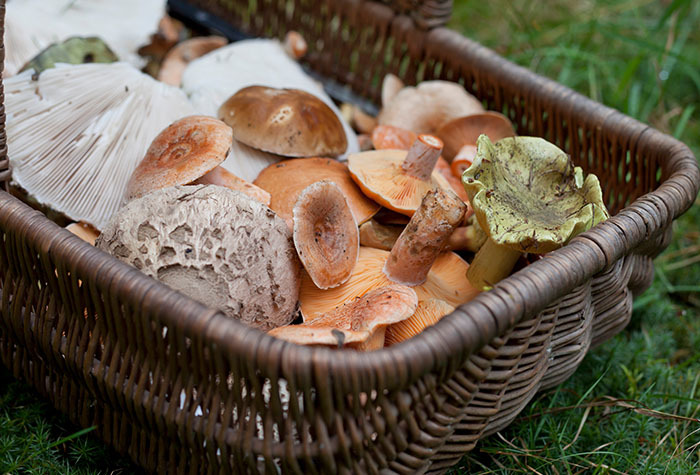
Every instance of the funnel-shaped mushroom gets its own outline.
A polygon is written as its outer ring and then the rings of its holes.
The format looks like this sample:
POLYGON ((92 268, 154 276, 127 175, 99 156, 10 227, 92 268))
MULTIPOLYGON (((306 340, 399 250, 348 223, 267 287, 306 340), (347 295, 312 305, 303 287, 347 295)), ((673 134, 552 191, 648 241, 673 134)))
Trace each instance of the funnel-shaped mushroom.
POLYGON ((450 189, 450 185, 440 173, 433 171, 442 149, 442 141, 430 135, 420 135, 408 152, 397 150, 379 150, 350 155, 348 159, 348 167, 353 179, 368 197, 387 208, 409 216, 413 215, 427 192, 436 188, 450 189))
POLYGON ((390 252, 361 246, 358 261, 349 280, 335 289, 319 290, 307 277, 303 275, 300 293, 300 306, 305 320, 312 319, 374 289, 395 283, 414 286, 419 299, 438 298, 456 306, 467 301, 477 293, 469 284, 466 278, 467 263, 453 253, 441 253, 445 243, 456 226, 462 221, 466 208, 463 202, 450 191, 437 190, 428 193, 419 211, 415 213, 410 222, 390 252))
POLYGON ((331 109, 317 97, 304 91, 296 89, 280 89, 261 86, 249 86, 238 91, 224 102, 218 110, 218 116, 233 129, 233 135, 236 140, 254 148, 279 155, 291 157, 327 156, 336 156, 344 153, 347 147, 347 140, 341 122, 331 109))
POLYGON ((371 351, 384 347, 386 327, 408 318, 415 312, 418 302, 416 292, 410 288, 400 285, 389 285, 366 293, 366 294, 302 324, 279 327, 269 332, 270 335, 299 344, 341 347, 345 346, 363 351, 371 351))
POLYGON ((435 80, 423 82, 416 87, 405 87, 400 91, 383 107, 378 116, 379 125, 394 125, 414 132, 418 134, 433 134, 446 123, 455 118, 482 112, 483 108, 480 102, 474 97, 467 93, 461 85, 446 81, 435 80))
POLYGON ((302 159, 289 159, 269 166, 262 171, 255 180, 254 184, 270 193, 271 197, 270 207, 281 217, 287 221, 291 230, 292 227, 292 209, 302 191, 311 184, 323 180, 328 180, 336 184, 342 191, 357 223, 361 224, 368 220, 380 209, 379 205, 365 196, 353 181, 345 164, 333 159, 325 158, 306 158, 302 159))
POLYGON ((216 186, 178 186, 161 189, 129 202, 114 216, 97 241, 98 247, 190 297, 255 327, 265 330, 290 323, 296 313, 300 267, 292 242, 291 234, 285 223, 265 206, 239 192, 216 186))
POLYGON ((20 67, 49 45, 63 41, 72 36, 100 36, 122 60, 139 67, 145 62, 136 52, 141 45, 148 43, 150 34, 156 31, 160 19, 165 13, 166 0, 123 0, 116 2, 112 0, 17 0, 6 3, 5 46, 7 53, 5 67, 6 75, 14 75, 20 67))
POLYGON ((33 79, 31 70, 5 80, 5 102, 7 113, 8 154, 13 168, 13 179, 39 201, 77 221, 84 221, 101 230, 121 204, 129 179, 155 136, 173 121, 194 112, 182 91, 157 81, 125 63, 108 64, 58 65, 33 79))
POLYGON ((610 217, 603 202, 599 181, 595 175, 589 174, 584 181, 582 169, 574 166, 570 158, 556 146, 541 138, 531 137, 505 138, 494 144, 483 134, 478 140, 478 151, 474 164, 463 174, 463 182, 472 204, 479 224, 490 237, 477 254, 468 272, 470 283, 480 289, 495 284, 509 274, 521 253, 547 253, 566 244, 571 238, 610 217))
POLYGON ((335 287, 345 282, 350 276, 357 260, 359 251, 359 236, 358 229, 345 197, 339 187, 330 181, 319 181, 304 189, 298 199, 293 209, 293 234, 295 246, 302 264, 317 287, 324 289, 335 287))
POLYGON ((476 145, 478 137, 482 134, 488 136, 491 141, 495 142, 503 138, 515 136, 512 124, 508 118, 502 114, 490 111, 474 114, 457 118, 446 123, 434 134, 444 142, 443 156, 447 161, 452 162, 459 152, 461 148, 467 145, 474 147, 476 145))
POLYGON ((420 301, 416 310, 410 318, 401 321, 390 325, 386 330, 385 341, 385 346, 396 344, 413 337, 423 331, 427 327, 435 324, 443 317, 453 312, 455 307, 442 300, 432 298, 426 300, 420 301))

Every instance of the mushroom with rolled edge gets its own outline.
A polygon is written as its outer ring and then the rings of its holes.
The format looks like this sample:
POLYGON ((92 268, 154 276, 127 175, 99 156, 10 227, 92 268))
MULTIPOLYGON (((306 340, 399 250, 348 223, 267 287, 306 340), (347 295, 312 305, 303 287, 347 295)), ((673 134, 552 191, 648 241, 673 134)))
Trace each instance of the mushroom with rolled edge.
POLYGON ((454 253, 442 251, 451 233, 463 219, 467 206, 450 190, 435 190, 427 193, 421 205, 390 252, 361 246, 358 261, 349 280, 336 288, 325 290, 318 289, 308 277, 302 275, 302 285, 300 291, 300 307, 305 321, 312 319, 374 289, 395 283, 414 287, 419 299, 437 298, 456 306, 468 301, 478 293, 466 280, 467 263, 454 253))
POLYGON ((484 108, 477 99, 471 95, 459 84, 446 81, 434 80, 420 83, 417 87, 405 87, 394 96, 381 110, 378 116, 378 124, 383 125, 394 125, 418 134, 433 134, 446 123, 456 118, 482 112, 484 108))
POLYGON ((353 181, 345 164, 333 159, 313 157, 309 158, 288 159, 269 166, 262 170, 253 183, 271 194, 270 206, 279 216, 287 221, 291 230, 292 227, 293 207, 302 191, 308 186, 317 181, 328 180, 339 186, 348 202, 356 223, 361 224, 368 220, 379 211, 380 206, 365 196, 353 181))
POLYGON ((402 321, 414 314, 418 304, 416 292, 409 287, 395 284, 385 286, 368 292, 364 295, 337 307, 313 319, 298 325, 289 325, 271 330, 269 334, 278 338, 304 345, 327 346, 342 348, 347 347, 362 351, 370 351, 384 348, 385 332, 388 326, 402 321))
POLYGON ((394 150, 378 150, 353 154, 348 157, 348 168, 353 179, 367 196, 383 206, 397 212, 410 216, 415 212, 427 192, 437 188, 450 189, 450 185, 440 173, 433 171, 442 149, 442 141, 430 135, 420 135, 408 151, 394 150))
POLYGON ((310 185, 302 191, 293 209, 293 235, 295 247, 306 271, 316 286, 322 289, 336 287, 348 280, 357 261, 359 250, 359 235, 357 225, 343 193, 337 185, 330 181, 320 181, 310 185))
POLYGON ((284 222, 267 207, 240 192, 217 186, 199 185, 163 188, 128 202, 113 218, 97 240, 97 247, 192 298, 256 328, 267 330, 290 323, 296 314, 299 288, 300 266, 292 241, 291 233, 284 222))
POLYGON ((266 192, 226 171, 219 166, 226 158, 232 143, 231 129, 224 123, 211 117, 194 115, 182 118, 169 125, 155 137, 143 159, 133 173, 127 187, 126 199, 137 198, 155 190, 171 186, 191 184, 214 184, 240 191, 265 204, 269 204, 269 196, 266 192))
POLYGON ((5 104, 7 115, 7 139, 13 180, 40 203, 50 207, 75 221, 84 221, 99 229, 105 226, 111 216, 121 206, 129 179, 155 136, 174 120, 195 113, 182 90, 157 81, 125 63, 59 65, 45 71, 36 79, 30 70, 5 80, 5 104))
POLYGON ((475 212, 479 225, 489 237, 476 255, 467 274, 473 286, 479 289, 491 286, 508 276, 522 253, 544 254, 562 246, 573 237, 610 217, 604 204, 598 178, 592 173, 584 178, 582 169, 574 166, 569 156, 554 145, 541 138, 533 137, 504 138, 494 144, 483 134, 477 141, 478 150, 474 163, 463 175, 463 182, 475 212))
POLYGON ((165 14, 166 0, 122 0, 118 2, 111 0, 76 0, 68 2, 64 0, 24 0, 7 2, 5 22, 5 49, 7 53, 4 73, 5 77, 16 74, 20 67, 52 43, 61 42, 73 36, 99 36, 116 53, 120 60, 128 62, 137 68, 143 66, 144 60, 136 53, 141 45, 148 43, 150 35, 157 30, 159 19, 165 14))

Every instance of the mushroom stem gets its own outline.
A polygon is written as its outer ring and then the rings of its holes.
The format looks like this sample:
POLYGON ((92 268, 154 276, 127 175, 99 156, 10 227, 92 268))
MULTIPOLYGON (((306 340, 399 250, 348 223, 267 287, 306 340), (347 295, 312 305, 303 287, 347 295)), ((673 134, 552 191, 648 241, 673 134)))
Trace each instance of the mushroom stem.
POLYGON ((511 272, 521 254, 522 253, 507 246, 497 244, 493 239, 489 238, 481 247, 477 253, 467 272, 467 277, 471 284, 476 288, 482 290, 486 287, 492 286, 508 276, 511 272))
POLYGON ((384 266, 384 273, 391 281, 405 285, 415 286, 424 283, 432 265, 444 248, 450 236, 454 230, 462 221, 467 208, 460 198, 450 190, 435 189, 425 195, 420 206, 394 245, 384 266))
POLYGON ((402 164, 403 171, 408 175, 423 181, 428 181, 434 169, 443 147, 442 141, 436 137, 426 134, 418 135, 418 137, 409 150, 402 164))
POLYGON ((446 245, 446 249, 454 251, 460 250, 464 250, 476 253, 484 243, 486 239, 486 235, 474 226, 472 225, 458 227, 450 236, 446 245))

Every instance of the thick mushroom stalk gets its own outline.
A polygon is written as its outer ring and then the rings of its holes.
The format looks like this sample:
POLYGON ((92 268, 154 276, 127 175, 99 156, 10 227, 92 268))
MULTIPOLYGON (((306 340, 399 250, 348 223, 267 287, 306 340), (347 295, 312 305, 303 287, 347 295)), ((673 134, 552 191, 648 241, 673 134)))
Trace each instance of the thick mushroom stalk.
POLYGON ((407 155, 402 164, 403 171, 408 175, 423 181, 428 181, 437 162, 443 147, 442 142, 435 137, 428 135, 420 135, 410 148, 407 155))
POLYGON ((603 201, 599 182, 595 175, 589 174, 584 181, 582 169, 574 166, 569 157, 554 145, 540 138, 532 137, 505 138, 494 144, 483 134, 477 141, 478 151, 473 165, 463 173, 463 183, 471 201, 479 224, 489 237, 477 254, 467 274, 471 284, 480 289, 493 285, 509 274, 521 253, 543 254, 563 246, 573 237, 609 217, 603 201))
POLYGON ((466 205, 452 191, 434 190, 426 194, 419 208, 394 245, 384 267, 384 272, 391 281, 405 285, 415 286, 424 283, 433 264, 438 256, 443 250, 450 236, 462 221, 467 210, 466 205))
POLYGON ((369 292, 363 296, 338 307, 314 319, 299 325, 290 325, 274 329, 268 333, 276 337, 299 344, 341 347, 345 346, 364 351, 376 350, 384 346, 386 326, 400 322, 410 317, 416 310, 418 303, 417 295, 413 289, 399 285, 390 285, 369 292))
POLYGON ((307 187, 300 195, 293 210, 293 233, 294 243, 302 264, 317 287, 324 289, 335 287, 348 280, 357 261, 359 252, 359 232, 348 203, 340 188, 332 181, 319 181, 307 187))

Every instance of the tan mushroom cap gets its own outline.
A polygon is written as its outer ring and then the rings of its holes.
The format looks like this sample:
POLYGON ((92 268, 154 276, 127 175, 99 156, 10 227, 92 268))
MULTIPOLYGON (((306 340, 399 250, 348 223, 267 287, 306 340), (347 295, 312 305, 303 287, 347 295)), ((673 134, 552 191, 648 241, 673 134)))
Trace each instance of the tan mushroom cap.
POLYGON ((450 163, 464 145, 471 145, 476 146, 478 137, 482 134, 486 135, 494 142, 506 137, 516 136, 512 124, 508 118, 502 114, 491 111, 487 111, 482 113, 473 114, 457 118, 448 122, 438 129, 435 135, 439 137, 444 143, 443 155, 450 163))
POLYGON ((292 157, 333 156, 341 155, 346 151, 348 143, 342 124, 333 111, 322 101, 312 94, 296 89, 279 89, 261 86, 250 86, 240 90, 221 105, 217 115, 232 128, 235 139, 254 148, 275 154, 292 157))
MULTIPOLYGON (((301 311, 305 320, 312 320, 344 303, 364 295, 372 290, 394 284, 382 271, 390 253, 383 250, 366 247, 360 247, 359 259, 349 280, 336 288, 325 290, 318 289, 307 275, 303 274, 299 297, 301 311)), ((433 264, 424 283, 413 288, 420 300, 435 298, 445 301, 455 307, 471 299, 478 293, 467 280, 466 275, 469 265, 456 254, 452 252, 445 252, 440 255, 433 264)))
POLYGON ((153 141, 147 151, 145 156, 133 173, 127 187, 126 195, 129 200, 140 197, 152 191, 172 186, 188 184, 208 173, 225 160, 232 144, 231 129, 221 121, 207 116, 188 116, 173 123, 164 129, 153 141))
POLYGON ((293 239, 300 259, 309 276, 319 288, 324 289, 335 287, 345 282, 350 276, 357 260, 359 251, 359 234, 357 225, 350 210, 345 197, 339 187, 331 181, 319 181, 305 188, 299 197, 293 209, 293 239))
POLYGON ((348 157, 348 167, 353 179, 367 196, 383 206, 392 210, 411 217, 419 206, 424 195, 429 191, 436 188, 451 189, 449 182, 437 171, 428 172, 433 170, 443 144, 437 138, 427 135, 421 135, 408 152, 399 150, 378 150, 353 154, 348 157), (429 161, 422 158, 436 153, 432 165, 424 166, 429 161))
POLYGON ((345 164, 331 158, 301 158, 286 160, 269 166, 260 172, 254 184, 270 193, 271 197, 270 206, 280 217, 286 220, 290 228, 292 228, 293 207, 302 191, 312 183, 323 180, 329 180, 336 184, 343 192, 357 224, 361 224, 368 220, 380 209, 379 205, 365 196, 352 179, 345 164))
POLYGON ((172 48, 166 55, 161 65, 158 75, 158 80, 174 86, 180 86, 184 70, 191 61, 228 44, 227 38, 219 36, 208 36, 206 37, 196 37, 183 41, 172 48))
POLYGON ((244 180, 220 166, 219 166, 191 183, 194 185, 213 185, 222 186, 233 190, 240 191, 266 206, 270 206, 271 197, 268 192, 251 183, 244 180))
POLYGON ((419 302, 416 310, 411 317, 405 320, 392 324, 387 328, 385 338, 385 346, 389 346, 396 344, 413 337, 421 332, 427 327, 435 324, 443 317, 453 312, 455 307, 442 300, 436 299, 428 299, 419 302))
POLYGON ((408 319, 414 312, 418 304, 418 299, 414 290, 409 287, 394 284, 370 291, 361 297, 331 310, 315 319, 299 325, 290 325, 272 330, 268 334, 299 344, 309 345, 348 346, 365 351, 375 350, 383 347, 386 326, 408 319))

